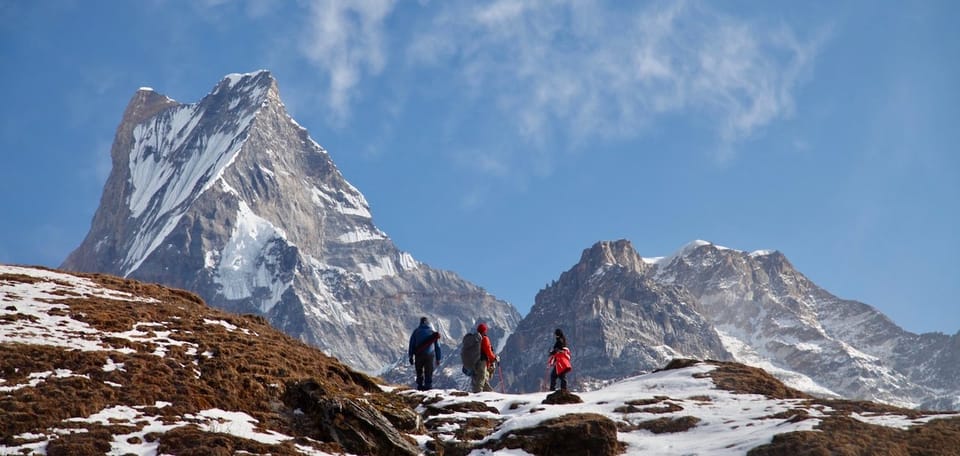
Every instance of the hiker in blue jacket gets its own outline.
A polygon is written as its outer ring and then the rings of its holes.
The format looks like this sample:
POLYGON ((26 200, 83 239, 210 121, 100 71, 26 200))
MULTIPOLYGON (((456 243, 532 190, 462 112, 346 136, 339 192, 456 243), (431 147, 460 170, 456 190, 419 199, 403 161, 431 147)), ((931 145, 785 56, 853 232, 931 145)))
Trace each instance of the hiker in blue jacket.
POLYGON ((421 317, 419 326, 411 334, 408 351, 409 362, 415 366, 417 389, 421 391, 432 389, 432 378, 434 369, 434 365, 439 366, 441 359, 441 353, 439 343, 440 334, 432 329, 427 318, 428 317, 421 317))

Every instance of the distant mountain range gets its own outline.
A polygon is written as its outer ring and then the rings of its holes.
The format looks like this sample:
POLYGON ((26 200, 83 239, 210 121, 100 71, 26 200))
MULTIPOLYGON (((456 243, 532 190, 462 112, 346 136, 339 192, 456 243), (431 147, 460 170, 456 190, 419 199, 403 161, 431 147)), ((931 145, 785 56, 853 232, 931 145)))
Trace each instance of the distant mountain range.
POLYGON ((695 240, 670 257, 643 259, 628 241, 601 242, 584 251, 580 261, 554 283, 539 292, 534 306, 505 344, 505 372, 511 372, 511 388, 518 391, 537 391, 546 375, 543 361, 552 343, 554 327, 564 329, 572 348, 578 381, 587 386, 657 368, 675 357, 695 357, 737 361, 765 368, 791 386, 820 396, 869 399, 906 407, 960 410, 960 384, 955 380, 960 372, 960 332, 952 337, 937 333, 918 335, 904 331, 871 306, 834 297, 798 272, 781 253, 774 251, 743 252, 695 240))
POLYGON ((87 237, 63 263, 63 269, 104 273, 191 290, 215 307, 236 313, 261 315, 275 327, 338 358, 355 369, 399 383, 413 378, 406 360, 407 341, 420 316, 428 316, 442 336, 446 357, 434 384, 440 387, 464 387, 456 355, 460 338, 480 321, 486 322, 503 359, 502 372, 510 391, 539 391, 546 373, 545 356, 556 327, 566 330, 574 353, 574 379, 580 388, 594 388, 631 375, 652 370, 677 357, 734 360, 766 368, 793 387, 820 395, 876 400, 908 407, 960 409, 960 335, 907 333, 867 304, 835 298, 796 271, 781 253, 773 251, 747 253, 696 240, 668 258, 643 259, 627 241, 601 242, 584 251, 581 261, 539 294, 529 314, 523 319, 514 307, 449 271, 435 270, 399 249, 375 224, 365 197, 343 177, 327 153, 286 113, 275 78, 268 71, 227 75, 199 103, 183 104, 145 88, 135 93, 122 118, 111 151, 113 167, 87 237))

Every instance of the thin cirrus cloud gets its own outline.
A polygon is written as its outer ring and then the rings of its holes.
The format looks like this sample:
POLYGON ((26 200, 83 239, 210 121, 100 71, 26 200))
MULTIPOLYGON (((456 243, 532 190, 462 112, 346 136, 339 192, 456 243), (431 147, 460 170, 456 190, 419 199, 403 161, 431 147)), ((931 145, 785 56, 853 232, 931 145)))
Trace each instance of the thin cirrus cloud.
POLYGON ((301 50, 306 58, 327 76, 328 84, 328 104, 333 114, 333 121, 344 121, 350 115, 350 106, 358 86, 365 75, 375 76, 381 73, 386 65, 385 20, 394 8, 394 0, 365 0, 361 1, 339 0, 322 0, 309 3, 308 24, 301 50))
POLYGON ((532 2, 508 0, 479 3, 467 1, 434 2, 417 5, 417 24, 404 36, 392 36, 388 20, 396 5, 389 0, 358 2, 328 0, 314 3, 304 55, 329 78, 329 107, 342 118, 348 116, 350 105, 365 78, 408 71, 431 71, 456 84, 465 98, 457 103, 487 103, 530 144, 551 147, 559 141, 578 143, 598 139, 633 138, 670 116, 688 115, 717 140, 718 150, 726 150, 772 123, 793 115, 795 90, 810 73, 822 38, 801 39, 790 27, 739 18, 713 9, 707 3, 671 2, 638 7, 627 4, 570 0, 532 2))
POLYGON ((790 116, 794 108, 793 91, 811 69, 820 40, 802 41, 786 26, 770 27, 714 11, 704 4, 679 2, 626 11, 586 1, 524 2, 504 0, 479 6, 451 6, 433 22, 435 28, 416 38, 408 53, 420 63, 438 68, 455 59, 461 69, 459 77, 465 87, 494 95, 502 115, 513 116, 525 137, 537 143, 559 131, 574 132, 572 140, 600 137, 631 137, 666 114, 691 112, 703 117, 721 142, 728 144, 744 139, 775 120, 790 116))

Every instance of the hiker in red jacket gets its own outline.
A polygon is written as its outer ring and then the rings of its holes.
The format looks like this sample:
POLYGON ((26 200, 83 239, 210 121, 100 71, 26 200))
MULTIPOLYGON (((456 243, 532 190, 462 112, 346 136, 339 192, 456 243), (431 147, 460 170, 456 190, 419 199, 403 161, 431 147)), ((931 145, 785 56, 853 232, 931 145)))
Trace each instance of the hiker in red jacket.
POLYGON ((480 323, 477 328, 477 332, 481 335, 481 360, 485 361, 485 368, 477 369, 472 380, 472 388, 473 392, 489 391, 493 391, 489 381, 491 375, 495 368, 495 364, 499 362, 499 357, 493 351, 491 342, 487 334, 487 327, 484 323, 480 323))
POLYGON ((550 377, 550 390, 555 391, 557 380, 559 377, 561 390, 567 390, 566 374, 572 369, 572 365, 570 361, 570 350, 568 349, 566 339, 561 329, 555 329, 555 343, 552 350, 549 352, 548 365, 552 367, 550 377))
POLYGON ((434 363, 439 366, 441 358, 441 353, 439 343, 440 334, 432 329, 427 318, 428 317, 421 317, 419 326, 412 332, 409 343, 408 354, 410 363, 415 365, 417 389, 422 391, 431 389, 434 367, 434 363))

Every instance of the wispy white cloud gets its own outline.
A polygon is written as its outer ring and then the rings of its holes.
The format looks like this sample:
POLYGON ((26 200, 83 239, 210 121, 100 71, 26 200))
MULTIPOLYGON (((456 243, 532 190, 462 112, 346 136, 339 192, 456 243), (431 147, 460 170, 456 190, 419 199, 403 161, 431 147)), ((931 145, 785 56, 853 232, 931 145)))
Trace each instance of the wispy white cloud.
POLYGON ((619 5, 569 0, 530 2, 502 0, 480 4, 448 2, 427 31, 414 38, 408 53, 415 62, 436 67, 455 62, 459 69, 457 76, 467 89, 491 95, 502 115, 512 117, 523 136, 535 144, 560 134, 573 141, 636 135, 665 115, 692 114, 712 127, 720 143, 727 145, 745 139, 776 120, 790 116, 794 108, 794 90, 809 71, 819 46, 818 40, 802 41, 787 26, 757 23, 724 14, 699 3, 671 2, 634 10, 619 5))
POLYGON ((328 105, 336 120, 343 121, 349 116, 351 102, 356 95, 356 87, 365 75, 375 76, 381 72, 386 64, 384 20, 394 8, 394 0, 365 0, 361 1, 339 0, 318 0, 310 3, 307 28, 300 48, 308 60, 319 69, 328 82, 328 105))
POLYGON ((517 150, 523 150, 527 164, 536 163, 540 170, 550 170, 552 149, 586 144, 596 140, 634 139, 668 122, 683 118, 691 128, 715 137, 718 161, 735 157, 736 146, 773 123, 793 115, 797 88, 810 75, 825 34, 804 30, 804 36, 786 24, 732 15, 706 3, 681 1, 646 4, 576 0, 540 0, 448 1, 398 5, 392 0, 321 0, 309 3, 306 27, 300 30, 300 52, 317 71, 326 85, 322 98, 335 125, 347 123, 363 89, 386 73, 413 81, 428 73, 431 79, 455 85, 455 109, 483 106, 515 131, 525 146, 491 151, 478 167, 497 177, 515 166, 517 150), (400 16, 416 24, 405 28, 396 21, 400 16))

